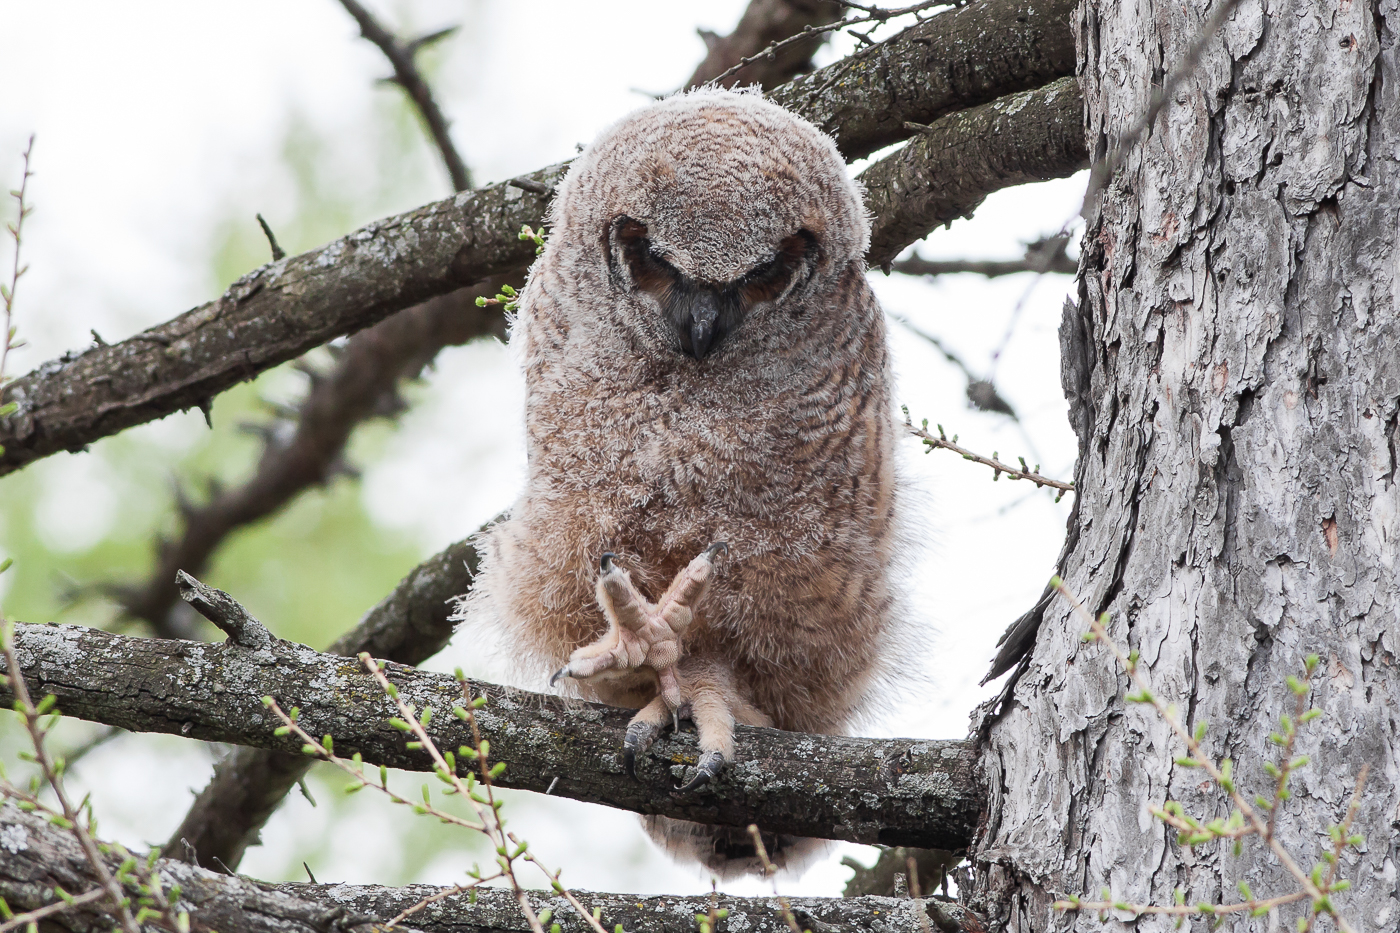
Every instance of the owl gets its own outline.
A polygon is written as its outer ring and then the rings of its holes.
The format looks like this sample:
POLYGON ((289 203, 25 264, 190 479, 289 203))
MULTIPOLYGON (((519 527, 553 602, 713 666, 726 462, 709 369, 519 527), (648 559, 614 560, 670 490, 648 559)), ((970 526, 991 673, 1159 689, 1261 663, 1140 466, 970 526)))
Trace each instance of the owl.
MULTIPOLYGON (((525 373, 528 467, 524 492, 506 519, 486 534, 484 567, 464 611, 504 627, 514 654, 586 697, 638 710, 626 733, 623 757, 629 771, 660 732, 685 718, 695 726, 702 755, 681 793, 700 793, 734 757, 734 723, 836 735, 852 728, 898 674, 908 633, 898 601, 900 493, 896 482, 890 364, 883 315, 865 277, 868 222, 862 198, 832 140, 807 122, 756 94, 707 89, 652 103, 607 128, 571 167, 552 206, 548 243, 529 276, 510 337, 525 373)), ((752 840, 741 830, 649 817, 646 826, 672 853, 696 858, 723 876, 756 868, 752 840)), ((770 839, 775 862, 794 862, 805 840, 770 839)))

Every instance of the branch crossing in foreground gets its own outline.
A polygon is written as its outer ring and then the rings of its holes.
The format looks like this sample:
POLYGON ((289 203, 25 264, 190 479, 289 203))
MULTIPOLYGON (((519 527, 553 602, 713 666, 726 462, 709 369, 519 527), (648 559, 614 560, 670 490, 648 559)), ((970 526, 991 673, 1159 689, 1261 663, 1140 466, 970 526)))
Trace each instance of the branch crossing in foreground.
MULTIPOLYGON (((741 827, 754 822, 766 831, 858 842, 960 850, 968 846, 985 803, 974 773, 975 753, 971 742, 819 736, 738 726, 735 765, 703 792, 675 797, 673 788, 700 756, 694 734, 687 729, 656 744, 638 763, 638 781, 625 773, 620 752, 631 711, 473 682, 472 695, 490 698, 476 719, 496 758, 509 764, 497 784, 583 800, 646 814, 741 827)), ((300 707, 299 723, 312 735, 331 735, 343 754, 359 752, 366 763, 419 771, 432 770, 426 754, 405 749, 402 733, 388 722, 396 710, 357 661, 278 640, 266 648, 133 638, 79 626, 16 625, 16 642, 25 678, 34 692, 53 695, 66 714, 135 731, 171 733, 197 739, 300 753, 302 742, 275 733, 282 724, 263 707, 262 696, 273 696, 283 708, 300 707)), ((452 677, 385 662, 381 667, 406 701, 417 709, 434 708, 432 736, 443 748, 471 744, 469 730, 448 713, 462 689, 452 677)))

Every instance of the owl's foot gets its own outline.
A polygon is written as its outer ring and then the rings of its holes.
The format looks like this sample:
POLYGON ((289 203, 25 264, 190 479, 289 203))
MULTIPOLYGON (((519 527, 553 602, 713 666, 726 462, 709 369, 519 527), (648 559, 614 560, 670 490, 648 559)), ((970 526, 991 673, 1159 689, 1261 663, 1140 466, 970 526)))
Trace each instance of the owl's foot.
POLYGON ((623 754, 625 767, 635 779, 635 759, 655 741, 668 722, 675 725, 682 714, 696 722, 702 753, 695 776, 677 791, 684 794, 715 779, 733 753, 734 705, 739 702, 729 675, 706 662, 682 663, 681 640, 694 619, 694 611, 708 589, 716 555, 729 549, 723 541, 710 546, 681 571, 658 603, 653 605, 632 585, 629 575, 617 565, 611 553, 602 556, 596 594, 610 628, 600 639, 573 652, 568 663, 551 677, 551 686, 564 676, 579 680, 604 679, 645 667, 655 672, 659 694, 632 719, 625 736, 623 754))
POLYGON ((563 676, 584 681, 628 672, 643 667, 650 668, 657 675, 660 696, 672 712, 678 710, 684 701, 674 668, 681 657, 681 639, 693 620, 694 609, 703 598, 710 582, 716 554, 729 550, 724 542, 718 542, 705 550, 677 575, 659 602, 653 606, 633 585, 628 574, 617 565, 611 552, 602 555, 596 595, 609 625, 608 631, 599 639, 574 651, 567 664, 551 677, 551 686, 563 676))
POLYGON ((697 729, 700 754, 692 778, 676 789, 677 794, 688 793, 702 787, 718 777, 727 762, 734 759, 734 727, 737 720, 754 725, 771 725, 771 720, 741 697, 736 688, 732 674, 724 665, 697 658, 685 658, 677 666, 677 678, 684 701, 678 709, 671 708, 662 696, 657 696, 632 718, 624 738, 623 760, 628 773, 636 779, 636 757, 645 752, 667 726, 682 717, 692 720, 697 729))

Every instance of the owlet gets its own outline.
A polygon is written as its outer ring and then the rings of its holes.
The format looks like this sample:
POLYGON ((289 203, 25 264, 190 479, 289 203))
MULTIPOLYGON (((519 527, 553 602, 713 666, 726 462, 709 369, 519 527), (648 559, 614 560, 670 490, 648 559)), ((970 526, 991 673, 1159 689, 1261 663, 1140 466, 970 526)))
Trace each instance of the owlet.
MULTIPOLYGON (((549 240, 524 289, 511 339, 525 370, 528 464, 525 490, 508 517, 487 534, 484 567, 465 613, 503 625, 519 654, 588 697, 638 710, 627 732, 624 755, 629 770, 663 729, 682 717, 694 722, 702 755, 683 792, 698 792, 733 759, 735 722, 830 735, 848 729, 894 673, 900 631, 894 568, 899 564, 890 363, 883 316, 864 275, 868 228, 861 195, 830 137, 757 94, 703 90, 649 105, 609 127, 573 164, 553 203, 549 240)), ((668 847, 726 874, 751 868, 755 849, 742 828, 706 827, 651 816, 648 829, 668 847)), ((778 837, 769 846, 780 862, 807 846, 778 837)))

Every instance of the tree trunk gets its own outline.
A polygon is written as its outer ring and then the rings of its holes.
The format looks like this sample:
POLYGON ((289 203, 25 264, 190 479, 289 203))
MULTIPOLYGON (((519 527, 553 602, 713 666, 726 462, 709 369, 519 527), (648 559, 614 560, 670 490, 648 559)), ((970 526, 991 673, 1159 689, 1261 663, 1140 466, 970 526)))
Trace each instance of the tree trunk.
MULTIPOLYGON (((1313 652, 1322 658, 1308 702, 1325 715, 1302 729, 1298 751, 1312 756, 1280 810, 1277 839, 1307 871, 1330 845, 1325 828, 1341 820, 1363 764, 1372 767, 1355 825, 1367 842, 1341 859, 1340 874, 1354 885, 1336 903, 1356 930, 1397 928, 1397 844, 1400 593, 1395 573, 1400 504, 1396 481, 1400 376, 1396 234, 1400 208, 1400 114, 1395 87, 1397 0, 1242 0, 1129 154, 1088 223, 1078 306, 1068 305, 1062 329, 1063 378, 1079 443, 1077 508, 1061 573, 1091 612, 1109 611, 1112 638, 1137 650, 1151 686, 1192 726, 1208 719, 1207 753, 1232 760, 1246 799, 1273 792, 1264 764, 1279 757, 1269 735, 1295 704, 1286 682, 1313 652)), ((1254 839, 1237 858, 1225 842, 1186 848, 1146 808, 1174 798, 1199 817, 1228 817, 1232 807, 1200 772, 1173 763, 1185 750, 1150 707, 1123 702, 1127 679, 1101 644, 1080 642, 1087 626, 1059 599, 1046 610, 1032 654, 1009 699, 989 716, 981 764, 991 797, 988 820, 976 844, 973 903, 997 930, 1103 929, 1094 914, 1057 913, 1052 901, 1073 894, 1170 905, 1179 887, 1189 903, 1233 901, 1241 879, 1260 897, 1298 891, 1298 885, 1254 839)), ((1076 19, 1089 151, 1097 162, 1123 140, 1222 0, 1162 4, 1085 0, 1076 19)), ((1290 929, 1306 907, 1292 904, 1267 919, 1227 919, 1226 929, 1290 929)), ((1170 917, 1147 917, 1135 930, 1170 929, 1170 917)))

